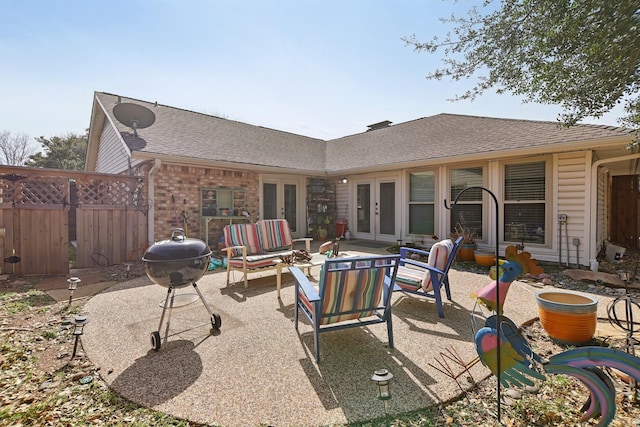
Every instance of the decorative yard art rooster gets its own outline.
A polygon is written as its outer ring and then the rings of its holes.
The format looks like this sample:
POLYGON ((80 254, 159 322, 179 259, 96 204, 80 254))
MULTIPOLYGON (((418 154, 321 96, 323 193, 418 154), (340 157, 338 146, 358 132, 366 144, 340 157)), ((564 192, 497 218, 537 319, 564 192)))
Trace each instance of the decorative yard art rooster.
POLYGON ((477 302, 492 311, 502 314, 504 302, 511 283, 520 276, 521 273, 530 273, 536 275, 542 274, 543 270, 538 264, 537 259, 532 259, 530 253, 526 252, 518 252, 515 246, 508 246, 505 250, 505 255, 506 261, 499 260, 500 265, 499 272, 496 273, 499 277, 483 287, 475 294, 470 295, 475 298, 477 302), (498 296, 495 288, 498 287, 498 296))
POLYGON ((484 326, 475 333, 475 343, 477 352, 481 361, 499 380, 502 386, 523 387, 527 385, 534 385, 534 380, 545 380, 545 374, 562 374, 571 376, 583 382, 591 394, 582 409, 583 413, 581 421, 601 416, 600 422, 596 426, 603 427, 609 425, 615 417, 615 388, 611 379, 602 368, 613 368, 623 372, 640 382, 640 358, 616 349, 592 346, 571 349, 552 356, 547 361, 534 352, 513 321, 502 315, 504 301, 510 285, 523 271, 538 275, 543 271, 527 252, 518 253, 515 247, 509 246, 505 254, 506 261, 502 262, 498 273, 500 277, 482 288, 475 296, 479 304, 499 314, 486 318, 484 326))
POLYGON ((623 372, 640 382, 640 358, 619 350, 605 347, 590 346, 571 349, 552 356, 547 361, 531 350, 529 344, 513 322, 504 316, 491 316, 486 320, 485 325, 475 335, 476 348, 481 361, 500 379, 500 385, 520 387, 527 385, 534 385, 533 379, 545 380, 544 374, 562 374, 571 376, 582 382, 589 391, 590 395, 582 409, 583 413, 581 421, 601 416, 598 427, 608 426, 614 418, 616 409, 615 396, 616 391, 610 376, 601 368, 613 368, 623 372), (498 353, 500 358, 500 371, 498 371, 498 353))

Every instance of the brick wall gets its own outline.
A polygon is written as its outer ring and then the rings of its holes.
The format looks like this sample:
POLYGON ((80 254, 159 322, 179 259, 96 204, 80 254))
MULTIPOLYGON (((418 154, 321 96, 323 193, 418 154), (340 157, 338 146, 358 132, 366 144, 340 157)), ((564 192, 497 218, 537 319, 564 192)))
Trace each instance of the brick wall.
MULTIPOLYGON (((186 210, 188 219, 186 227, 188 237, 205 239, 204 225, 200 217, 200 197, 199 188, 204 187, 220 187, 241 188, 245 189, 245 207, 253 218, 257 218, 259 210, 259 179, 258 174, 252 172, 217 169, 163 163, 161 169, 157 171, 154 178, 155 184, 155 189, 153 205, 155 212, 155 241, 163 240, 169 237, 172 229, 176 227, 176 212, 178 219, 177 227, 186 228, 181 213, 186 210), (175 209, 172 200, 172 195, 175 201, 175 209)), ((211 220, 209 224, 209 242, 211 246, 215 246, 222 232, 223 227, 228 221, 211 220)))

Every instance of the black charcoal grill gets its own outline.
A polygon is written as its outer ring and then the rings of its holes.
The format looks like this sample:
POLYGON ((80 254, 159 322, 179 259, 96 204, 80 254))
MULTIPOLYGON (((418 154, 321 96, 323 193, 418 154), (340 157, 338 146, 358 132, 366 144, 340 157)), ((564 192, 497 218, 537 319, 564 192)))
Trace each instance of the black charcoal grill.
POLYGON ((177 228, 172 230, 170 239, 158 242, 149 247, 142 258, 144 262, 147 276, 155 283, 168 289, 159 324, 158 330, 151 333, 151 343, 153 350, 159 350, 161 346, 161 332, 167 308, 169 310, 164 336, 165 343, 168 335, 171 312, 175 306, 176 294, 176 289, 191 285, 194 289, 210 315, 212 327, 216 330, 221 327, 221 317, 210 309, 196 283, 204 274, 208 268, 211 256, 211 251, 204 241, 186 237, 183 229, 177 228))

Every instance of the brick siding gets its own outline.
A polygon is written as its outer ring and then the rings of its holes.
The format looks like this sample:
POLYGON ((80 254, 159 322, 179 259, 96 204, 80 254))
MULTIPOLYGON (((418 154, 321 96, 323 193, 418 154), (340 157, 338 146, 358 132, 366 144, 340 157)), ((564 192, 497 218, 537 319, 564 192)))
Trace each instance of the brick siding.
MULTIPOLYGON (((259 207, 259 175, 253 172, 216 169, 163 163, 161 167, 154 176, 154 186, 155 190, 153 205, 155 212, 155 241, 163 240, 169 237, 172 229, 176 227, 185 228, 181 213, 186 209, 188 218, 186 226, 188 237, 205 239, 204 224, 200 216, 200 196, 199 189, 203 187, 216 187, 239 188, 245 189, 245 208, 254 219, 258 217, 259 207), (172 195, 175 200, 175 209, 172 200, 172 195), (176 215, 178 220, 176 225, 176 215)), ((229 222, 225 220, 210 220, 209 225, 209 245, 217 248, 217 242, 221 235, 223 226, 229 222)), ((148 177, 148 167, 144 175, 148 177)))

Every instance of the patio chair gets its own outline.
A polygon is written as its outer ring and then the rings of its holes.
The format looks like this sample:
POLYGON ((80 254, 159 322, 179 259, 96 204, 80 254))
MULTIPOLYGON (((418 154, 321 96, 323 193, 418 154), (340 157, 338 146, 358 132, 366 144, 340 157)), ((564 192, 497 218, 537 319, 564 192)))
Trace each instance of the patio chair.
POLYGON ((441 290, 444 286, 447 299, 451 302, 451 296, 448 272, 451 266, 462 241, 462 236, 454 242, 448 239, 435 243, 429 252, 415 248, 404 247, 400 248, 400 259, 394 290, 435 299, 436 305, 439 317, 444 319, 441 290), (427 263, 414 259, 415 255, 419 257, 427 257, 427 263))
POLYGON ((295 288, 296 301, 295 306, 295 327, 298 331, 299 312, 305 316, 313 328, 314 338, 314 350, 316 362, 320 362, 319 341, 319 333, 386 322, 389 347, 393 348, 393 338, 391 308, 392 290, 400 255, 384 255, 327 259, 321 268, 320 277, 317 284, 311 283, 306 275, 297 266, 289 269, 296 281, 295 288))

